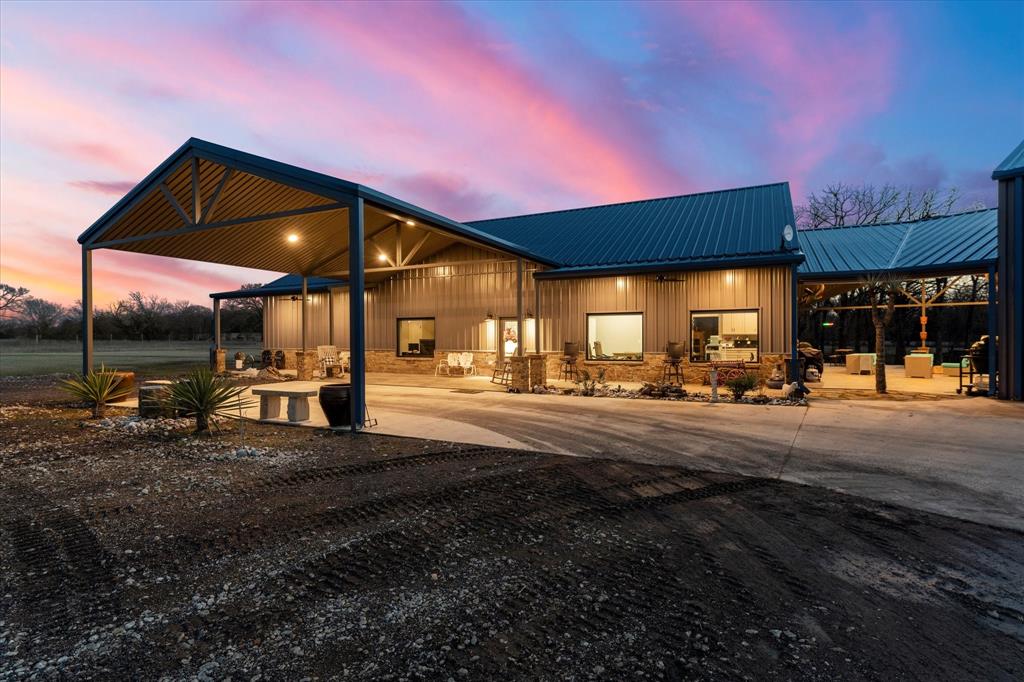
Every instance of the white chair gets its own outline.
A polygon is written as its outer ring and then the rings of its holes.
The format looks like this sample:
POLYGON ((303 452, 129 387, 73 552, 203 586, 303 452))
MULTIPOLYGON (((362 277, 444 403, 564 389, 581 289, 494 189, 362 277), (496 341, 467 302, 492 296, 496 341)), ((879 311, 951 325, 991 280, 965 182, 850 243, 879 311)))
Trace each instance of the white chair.
POLYGON ((463 369, 464 375, 474 375, 477 373, 474 361, 474 355, 470 352, 464 352, 459 355, 459 363, 463 369))
POLYGON ((328 368, 337 368, 342 373, 345 371, 344 366, 340 361, 339 354, 336 347, 332 345, 321 345, 317 347, 317 352, 321 377, 328 377, 332 371, 328 368))
POLYGON ((446 375, 450 376, 451 360, 451 353, 447 357, 440 359, 438 363, 435 368, 435 376, 438 376, 442 372, 446 375))

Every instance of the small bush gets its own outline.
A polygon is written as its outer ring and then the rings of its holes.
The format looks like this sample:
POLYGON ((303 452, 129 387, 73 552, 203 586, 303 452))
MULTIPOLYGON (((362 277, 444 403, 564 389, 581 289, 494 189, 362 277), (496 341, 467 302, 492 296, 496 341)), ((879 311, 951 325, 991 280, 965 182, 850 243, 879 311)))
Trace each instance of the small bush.
POLYGON ((197 432, 207 432, 214 416, 233 418, 239 417, 239 411, 249 407, 255 402, 241 397, 247 387, 233 386, 226 380, 216 376, 209 368, 201 368, 192 371, 183 378, 169 386, 164 399, 165 406, 181 414, 195 418, 197 432))
POLYGON ((116 370, 107 370, 102 365, 99 372, 93 371, 86 374, 77 374, 70 379, 62 381, 60 388, 80 400, 89 404, 92 408, 92 417, 97 418, 104 417, 107 403, 119 401, 127 398, 131 391, 129 387, 122 386, 122 377, 116 374, 116 370))
POLYGON ((757 387, 758 383, 757 377, 751 374, 745 373, 726 381, 726 386, 732 395, 734 401, 738 401, 742 399, 746 393, 757 387))

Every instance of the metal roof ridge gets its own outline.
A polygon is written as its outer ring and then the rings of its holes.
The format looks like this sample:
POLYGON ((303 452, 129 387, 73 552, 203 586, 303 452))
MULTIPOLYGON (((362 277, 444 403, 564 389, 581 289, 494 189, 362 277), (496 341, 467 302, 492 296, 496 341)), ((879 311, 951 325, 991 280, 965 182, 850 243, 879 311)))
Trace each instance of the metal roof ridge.
POLYGON ((808 227, 799 227, 797 231, 806 232, 812 232, 819 231, 877 227, 900 225, 913 225, 919 223, 982 213, 990 211, 998 211, 998 207, 987 207, 983 208, 963 211, 940 216, 925 217, 907 221, 891 221, 879 223, 875 223, 851 225, 808 227))
POLYGON ((895 264, 901 254, 904 247, 913 231, 915 224, 908 224, 905 232, 901 240, 894 253, 887 264, 887 269, 893 269, 895 264))
POLYGON ((766 183, 755 185, 712 190, 683 194, 632 200, 587 206, 583 206, 522 214, 479 219, 467 221, 463 224, 472 225, 476 223, 491 222, 518 219, 562 213, 566 213, 603 208, 609 208, 636 204, 656 202, 715 194, 719 194, 788 185, 789 181, 777 181, 779 182, 766 183))

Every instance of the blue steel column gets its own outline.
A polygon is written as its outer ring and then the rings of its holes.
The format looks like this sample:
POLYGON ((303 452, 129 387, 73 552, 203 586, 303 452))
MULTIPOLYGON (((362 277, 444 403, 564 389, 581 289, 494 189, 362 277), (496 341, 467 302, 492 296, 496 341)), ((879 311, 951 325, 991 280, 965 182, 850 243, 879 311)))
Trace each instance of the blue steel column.
POLYGON ((82 361, 82 374, 89 374, 93 368, 93 299, 92 276, 92 252, 83 245, 82 254, 82 295, 81 299, 82 311, 82 323, 81 327, 83 356, 82 361))
POLYGON ((996 393, 997 365, 996 340, 998 332, 997 319, 996 267, 990 265, 988 273, 988 297, 987 302, 988 320, 987 324, 989 337, 988 350, 989 372, 988 383, 989 381, 988 395, 993 397, 996 393))
MULTIPOLYGON (((1013 274, 1013 297, 1004 308, 1004 312, 1009 315, 1006 327, 1008 339, 999 339, 1001 343, 1007 344, 1007 351, 1003 357, 1007 358, 1010 371, 1004 376, 1004 380, 1013 380, 1003 394, 1013 400, 1024 400, 1024 177, 1018 176, 1013 179, 1012 224, 1007 225, 1007 238, 1005 245, 1012 248, 1012 253, 1008 254, 1007 261, 1012 261, 1010 266, 1013 274)), ((1003 278, 1007 274, 1001 271, 1003 278)))
POLYGON ((793 264, 791 272, 791 378, 796 381, 801 388, 804 386, 800 370, 800 366, 797 349, 799 323, 798 312, 798 272, 799 264, 793 264))
POLYGON ((365 356, 364 245, 364 202, 362 198, 357 198, 348 209, 349 225, 348 233, 349 241, 349 306, 350 352, 351 414, 351 429, 354 434, 363 427, 365 411, 365 356))

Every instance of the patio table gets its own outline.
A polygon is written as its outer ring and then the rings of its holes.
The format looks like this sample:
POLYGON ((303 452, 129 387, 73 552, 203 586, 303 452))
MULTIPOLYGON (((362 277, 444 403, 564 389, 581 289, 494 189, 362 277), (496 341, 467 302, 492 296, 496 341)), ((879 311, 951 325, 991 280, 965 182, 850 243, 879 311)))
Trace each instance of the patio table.
POLYGON ((931 379, 933 375, 934 354, 915 353, 905 356, 904 361, 905 376, 909 378, 926 378, 931 379))
POLYGON ((846 356, 846 365, 847 373, 852 374, 870 374, 874 373, 876 354, 872 353, 851 353, 846 356))

